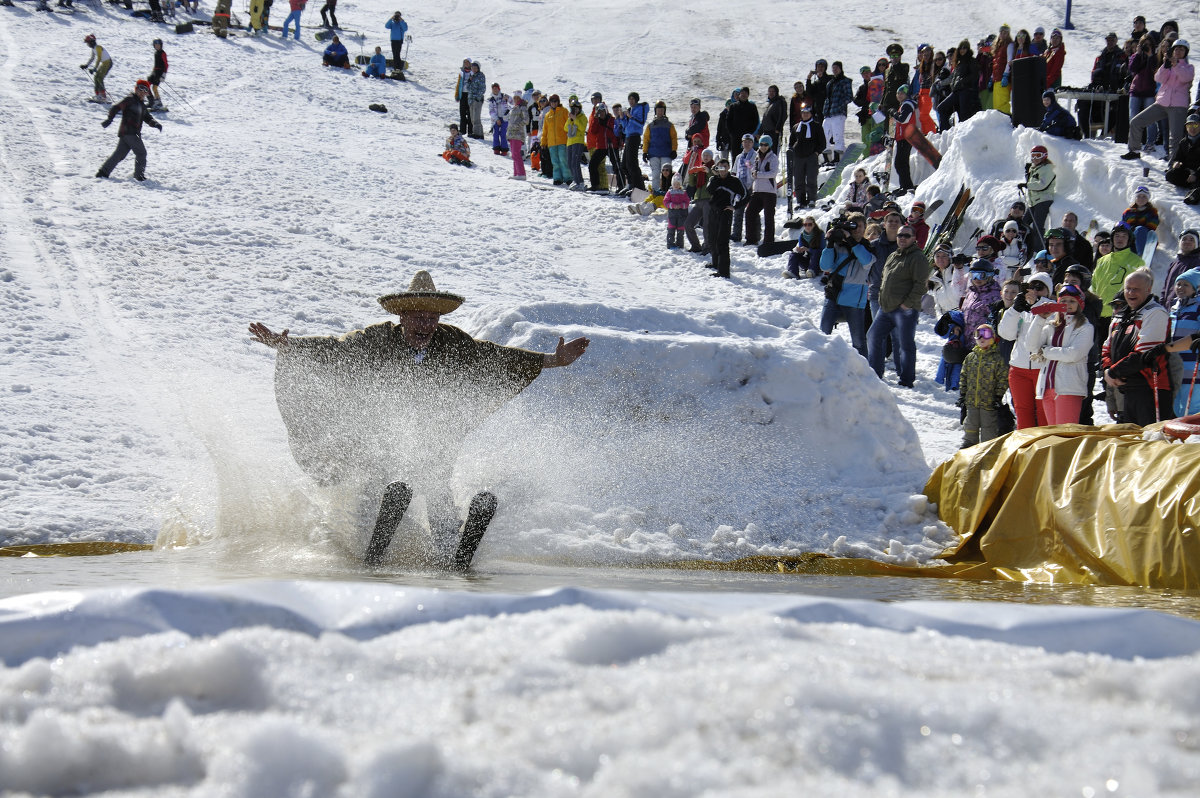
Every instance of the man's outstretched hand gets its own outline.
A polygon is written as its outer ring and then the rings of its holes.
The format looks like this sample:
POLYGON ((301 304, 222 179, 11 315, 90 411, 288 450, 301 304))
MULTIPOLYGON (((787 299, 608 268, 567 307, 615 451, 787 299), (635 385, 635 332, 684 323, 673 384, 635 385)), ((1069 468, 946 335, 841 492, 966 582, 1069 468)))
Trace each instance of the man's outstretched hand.
POLYGON ((288 336, 289 330, 285 329, 282 333, 275 333, 261 323, 255 323, 249 324, 249 331, 252 337, 255 340, 275 350, 288 345, 288 336))
POLYGON ((583 355, 590 343, 589 339, 582 337, 566 342, 561 336, 553 354, 544 355, 543 367, 547 368, 560 367, 569 365, 583 355))

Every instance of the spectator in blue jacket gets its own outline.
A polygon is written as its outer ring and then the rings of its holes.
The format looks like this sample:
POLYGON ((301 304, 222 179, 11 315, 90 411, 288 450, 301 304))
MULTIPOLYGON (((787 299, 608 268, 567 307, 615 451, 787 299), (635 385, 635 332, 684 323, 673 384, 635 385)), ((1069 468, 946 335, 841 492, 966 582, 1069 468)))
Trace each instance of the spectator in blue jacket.
POLYGON ((655 117, 645 128, 643 135, 643 151, 642 159, 650 165, 652 184, 652 192, 659 195, 664 194, 667 187, 660 186, 659 174, 664 163, 670 164, 677 156, 677 133, 673 124, 666 115, 666 103, 661 100, 656 103, 654 110, 655 117))
POLYGON ((645 184, 639 158, 642 147, 643 130, 649 111, 648 103, 640 101, 638 92, 631 92, 628 97, 628 107, 620 133, 625 137, 625 148, 622 160, 623 168, 630 187, 645 191, 645 184))
POLYGON ((338 36, 334 34, 330 45, 324 50, 323 63, 326 66, 333 66, 343 68, 350 68, 348 53, 344 45, 341 44, 338 36))
POLYGON ((1057 101, 1055 92, 1049 89, 1043 92, 1042 101, 1045 109, 1044 117, 1039 130, 1048 134, 1071 139, 1077 139, 1081 138, 1079 128, 1075 120, 1057 101))
POLYGON ((402 15, 400 11, 396 11, 391 19, 387 21, 385 27, 390 30, 391 47, 392 51, 394 68, 399 72, 402 68, 402 47, 408 28, 407 23, 402 19, 402 15))
POLYGON ((826 238, 826 247, 821 251, 820 264, 825 291, 825 300, 820 323, 820 330, 828 336, 832 333, 839 316, 847 322, 853 348, 864 358, 868 357, 867 334, 867 312, 870 269, 876 258, 865 239, 866 217, 860 213, 852 213, 844 220, 837 220, 831 225, 826 238))
POLYGON ((386 75, 386 58, 382 53, 382 48, 376 45, 375 53, 372 57, 366 70, 361 73, 363 77, 371 77, 383 79, 386 75))

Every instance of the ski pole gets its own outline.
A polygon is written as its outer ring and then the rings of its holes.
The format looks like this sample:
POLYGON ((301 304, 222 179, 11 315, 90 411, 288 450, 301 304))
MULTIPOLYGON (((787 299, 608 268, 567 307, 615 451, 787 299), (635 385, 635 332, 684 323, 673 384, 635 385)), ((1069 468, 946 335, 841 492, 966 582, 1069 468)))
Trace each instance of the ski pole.
POLYGON ((184 103, 188 108, 195 112, 196 110, 186 98, 180 92, 176 92, 167 85, 165 75, 160 82, 161 87, 167 91, 173 100, 178 99, 184 103))

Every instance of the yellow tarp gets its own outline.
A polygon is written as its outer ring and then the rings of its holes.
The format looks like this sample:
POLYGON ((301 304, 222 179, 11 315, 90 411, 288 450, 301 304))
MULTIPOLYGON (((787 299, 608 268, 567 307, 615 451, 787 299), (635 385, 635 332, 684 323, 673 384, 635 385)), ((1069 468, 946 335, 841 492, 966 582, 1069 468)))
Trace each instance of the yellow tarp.
POLYGON ((1052 577, 1053 581, 1184 589, 1200 589, 1200 498, 1200 446, 1141 440, 1144 432, 1161 427, 1064 425, 1023 430, 962 451, 936 469, 925 487, 925 495, 938 505, 940 517, 964 538, 959 546, 943 555, 948 559, 980 560, 992 568, 1052 577))

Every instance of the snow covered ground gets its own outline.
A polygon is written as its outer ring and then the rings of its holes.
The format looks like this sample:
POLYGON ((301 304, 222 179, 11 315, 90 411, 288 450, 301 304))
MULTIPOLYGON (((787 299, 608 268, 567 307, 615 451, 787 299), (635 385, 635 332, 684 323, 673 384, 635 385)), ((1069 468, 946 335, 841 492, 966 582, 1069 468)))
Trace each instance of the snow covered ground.
MULTIPOLYGON (((931 468, 958 448, 954 400, 932 381, 940 342, 923 323, 915 391, 879 382, 839 334, 819 334, 820 287, 780 280, 781 263, 735 249, 732 282, 711 280, 695 256, 666 251, 662 222, 631 218, 615 199, 535 190, 507 179, 511 162, 477 146, 477 170, 454 169, 438 159, 458 62, 471 55, 508 91, 528 81, 561 94, 664 97, 678 123, 691 95, 715 110, 734 85, 789 85, 818 57, 871 64, 889 41, 977 40, 1000 25, 1053 27, 1058 12, 1028 0, 997 8, 927 3, 886 19, 858 0, 838 14, 781 14, 771 2, 666 4, 485 2, 402 8, 413 32, 411 81, 378 83, 322 69, 316 41, 173 35, 110 8, 37 15, 29 2, 0 10, 0 166, 0 544, 106 540, 179 543, 265 574, 347 573, 348 582, 275 581, 192 591, 187 577, 155 589, 30 595, 0 601, 0 792, 167 795, 776 795, 785 783, 829 795, 1190 794, 1200 779, 1200 729, 1187 686, 1197 677, 1197 624, 1160 615, 968 604, 883 605, 710 593, 676 596, 563 590, 525 599, 395 587, 353 576, 364 535, 292 465, 272 391, 272 354, 245 335, 251 320, 298 334, 334 334, 385 318, 374 298, 406 287, 417 268, 469 301, 447 320, 490 340, 548 350, 559 336, 589 335, 594 344, 576 365, 547 373, 468 441, 454 481, 462 497, 488 486, 503 502, 477 561, 589 566, 815 551, 925 563, 953 537, 919 493, 931 468), (128 159, 107 182, 91 177, 116 141, 90 96, 82 37, 90 31, 113 53, 108 92, 118 98, 150 70, 152 36, 164 36, 171 63, 163 132, 146 130, 150 181, 134 183, 128 159)), ((964 181, 979 194, 964 232, 1004 215, 1031 144, 1046 143, 1060 170, 1055 219, 1068 210, 1110 225, 1139 183, 1154 189, 1166 240, 1200 220, 1159 177, 1120 160, 1114 144, 1048 141, 988 113, 933 141, 946 156, 937 175, 915 163, 919 199, 949 199, 964 181)), ((1081 86, 1106 31, 1130 28, 1126 5, 1104 1, 1076 10, 1064 81, 1081 86)), ((391 4, 343 1, 338 19, 384 47, 391 4)), ((1138 8, 1155 24, 1177 8, 1153 1, 1138 8)))

